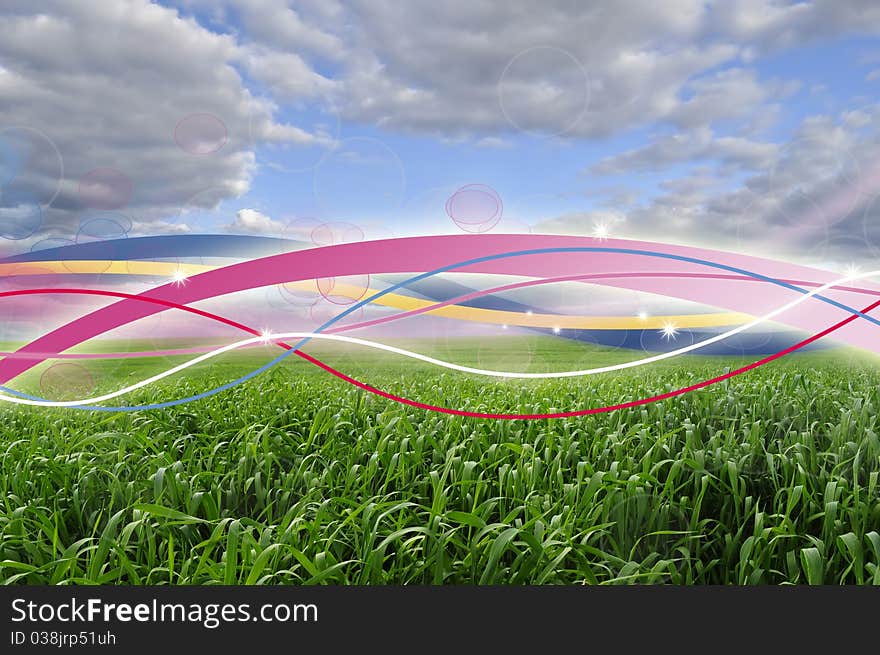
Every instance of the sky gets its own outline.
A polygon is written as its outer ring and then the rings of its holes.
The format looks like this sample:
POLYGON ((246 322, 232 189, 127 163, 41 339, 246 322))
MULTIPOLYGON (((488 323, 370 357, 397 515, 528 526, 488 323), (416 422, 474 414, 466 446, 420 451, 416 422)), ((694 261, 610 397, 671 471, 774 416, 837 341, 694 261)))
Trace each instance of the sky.
POLYGON ((6 252, 121 235, 227 232, 302 237, 323 224, 350 224, 363 238, 486 231, 565 233, 653 240, 764 254, 834 268, 870 265, 880 252, 880 8, 871 0, 603 2, 448 1, 308 0, 54 1, 6 0, 0 11, 0 245, 6 252))

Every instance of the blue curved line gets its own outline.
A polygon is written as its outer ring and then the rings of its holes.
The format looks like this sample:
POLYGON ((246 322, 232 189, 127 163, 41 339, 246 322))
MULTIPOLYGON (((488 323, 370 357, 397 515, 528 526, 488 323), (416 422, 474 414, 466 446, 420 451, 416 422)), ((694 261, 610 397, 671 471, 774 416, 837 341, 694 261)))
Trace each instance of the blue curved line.
MULTIPOLYGON (((378 292, 354 304, 317 328, 314 332, 319 333, 353 312, 385 295, 408 285, 441 273, 471 265, 519 256, 568 252, 586 252, 628 254, 660 258, 699 264, 765 281, 804 294, 809 293, 805 289, 771 277, 736 267, 687 256, 646 250, 608 247, 555 247, 515 251, 483 256, 444 266, 412 277, 378 292)), ((108 412, 117 412, 162 409, 183 404, 212 396, 239 385, 249 380, 286 359, 308 342, 311 338, 303 338, 288 350, 266 364, 235 380, 210 390, 185 398, 153 404, 134 406, 112 406, 77 405, 68 407, 74 409, 108 412)), ((813 297, 880 326, 880 320, 834 300, 818 294, 813 297)), ((16 391, 0 385, 0 391, 23 398, 42 401, 46 399, 16 391)))

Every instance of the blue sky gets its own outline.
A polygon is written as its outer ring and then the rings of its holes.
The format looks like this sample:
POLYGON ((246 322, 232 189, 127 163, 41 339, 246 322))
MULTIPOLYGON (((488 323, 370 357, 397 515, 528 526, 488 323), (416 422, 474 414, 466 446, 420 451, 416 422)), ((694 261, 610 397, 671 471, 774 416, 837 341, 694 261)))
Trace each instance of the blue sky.
MULTIPOLYGON (((258 147, 256 151, 260 169, 249 194, 230 202, 203 219, 205 227, 221 228, 229 213, 251 207, 276 217, 309 216, 321 220, 380 221, 393 232, 404 234, 440 224, 447 219, 437 200, 466 183, 490 184, 505 201, 507 215, 531 226, 560 215, 607 210, 619 211, 617 190, 627 189, 644 205, 663 193, 662 183, 686 177, 691 168, 713 164, 712 157, 666 165, 658 170, 624 172, 611 176, 591 174, 589 167, 616 154, 640 148, 656 134, 674 134, 677 128, 651 122, 598 138, 585 139, 524 134, 503 126, 484 135, 505 141, 501 147, 483 147, 478 134, 468 139, 446 138, 442 135, 401 132, 375 124, 346 121, 340 115, 312 107, 280 109, 278 121, 324 127, 341 142, 341 151, 375 155, 370 163, 344 165, 338 156, 320 148, 258 147)), ((757 139, 783 145, 795 137, 799 124, 810 116, 841 113, 872 103, 878 85, 866 79, 877 63, 878 44, 875 38, 842 34, 764 54, 748 63, 758 80, 771 80, 791 85, 784 99, 772 110, 775 115, 756 131, 757 139)), ((716 136, 734 136, 750 128, 756 117, 748 115, 714 124, 716 136)), ((705 71, 691 81, 743 66, 740 59, 705 71)), ((720 187, 735 189, 748 175, 735 173, 717 181, 720 187)), ((214 22, 215 28, 239 32, 242 28, 233 11, 225 28, 214 22)), ((272 94, 259 80, 249 80, 254 91, 272 94)), ((694 96, 686 87, 680 96, 694 96)))

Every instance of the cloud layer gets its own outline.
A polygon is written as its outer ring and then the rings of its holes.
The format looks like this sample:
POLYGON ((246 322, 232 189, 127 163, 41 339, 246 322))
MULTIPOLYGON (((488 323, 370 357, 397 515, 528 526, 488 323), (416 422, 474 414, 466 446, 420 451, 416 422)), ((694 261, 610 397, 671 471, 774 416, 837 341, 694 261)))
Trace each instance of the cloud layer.
MULTIPOLYGON (((581 178, 604 179, 614 191, 605 206, 585 208, 544 224, 559 229, 593 229, 596 222, 626 235, 717 239, 734 245, 772 239, 789 249, 838 259, 850 251, 863 258, 880 249, 879 204, 871 201, 880 189, 875 158, 878 153, 877 109, 872 103, 800 118, 795 129, 783 138, 769 130, 785 102, 801 90, 797 80, 762 73, 758 62, 780 50, 847 36, 880 34, 880 7, 869 0, 820 0, 795 4, 763 0, 596 3, 465 0, 422 2, 307 0, 182 0, 161 5, 139 0, 99 3, 47 0, 38 11, 30 0, 7 0, 0 21, 0 139, 0 216, 7 238, 28 241, 55 235, 74 239, 82 223, 96 213, 117 212, 136 231, 187 231, 183 209, 202 208, 246 194, 259 170, 256 150, 265 143, 333 151, 337 135, 279 119, 285 108, 332 112, 348 124, 384 133, 414 134, 453 143, 470 143, 484 153, 513 151, 521 139, 544 137, 564 145, 601 143, 622 135, 639 134, 638 144, 582 165, 581 178), (670 172, 647 198, 630 185, 633 176, 670 172)), ((232 231, 271 232, 282 224, 257 210, 244 209, 224 223, 232 231)), ((864 75, 866 85, 876 85, 876 61, 864 75)))
POLYGON ((16 153, 15 178, 5 189, 0 204, 11 207, 17 198, 33 198, 44 204, 54 197, 51 208, 43 211, 41 233, 74 234, 82 217, 111 208, 144 225, 178 214, 182 207, 210 204, 222 198, 239 196, 248 190, 255 171, 253 139, 307 144, 318 138, 294 126, 273 122, 271 104, 250 94, 234 64, 243 56, 234 38, 211 31, 165 7, 134 0, 106 4, 53 0, 38 11, 32 2, 6 2, 0 20, 0 62, 0 126, 7 126, 0 134, 4 150, 16 153))

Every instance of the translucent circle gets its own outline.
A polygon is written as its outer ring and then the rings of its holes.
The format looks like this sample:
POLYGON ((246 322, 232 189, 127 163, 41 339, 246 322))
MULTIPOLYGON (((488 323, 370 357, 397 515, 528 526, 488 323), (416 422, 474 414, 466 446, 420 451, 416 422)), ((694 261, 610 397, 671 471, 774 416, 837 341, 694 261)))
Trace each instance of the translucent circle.
POLYGON ((118 209, 128 204, 133 194, 133 184, 130 178, 120 171, 112 168, 98 168, 90 171, 80 179, 78 190, 80 199, 84 206, 95 209, 108 210, 118 209))
POLYGON ((328 302, 339 305, 350 305, 364 298, 370 288, 370 275, 366 275, 320 278, 315 281, 319 294, 328 302))
POLYGON ((569 51, 553 46, 537 46, 525 50, 514 56, 507 64, 502 72, 497 87, 499 105, 507 121, 519 131, 532 136, 549 137, 562 135, 574 129, 583 118, 589 107, 591 91, 589 75, 579 60, 569 51), (546 124, 562 126, 551 130, 543 129, 546 124))
MULTIPOLYGON (((774 338, 774 330, 771 323, 765 323, 758 327, 732 335, 717 343, 709 346, 710 351, 737 354, 750 354, 758 352, 774 338)), ((704 341, 712 336, 711 334, 700 334, 696 336, 696 342, 704 341)), ((700 349, 696 349, 695 354, 700 354, 700 349)))
POLYGON ((400 157, 385 143, 376 139, 364 137, 354 137, 341 142, 320 161, 314 171, 313 188, 316 201, 324 214, 336 219, 350 215, 369 216, 376 217, 400 208, 403 200, 406 184, 405 170, 400 157))
POLYGON ((0 153, 0 186, 5 186, 7 191, 15 190, 32 194, 43 208, 48 207, 57 197, 61 190, 64 173, 64 162, 60 151, 54 141, 41 131, 28 126, 11 126, 0 129, 0 136, 5 154, 0 153))
POLYGON ((291 305, 298 306, 310 306, 314 304, 320 294, 317 284, 315 280, 301 280, 303 281, 287 282, 276 285, 280 298, 291 305))
POLYGON ((228 142, 228 131, 224 122, 218 117, 209 113, 193 113, 180 120, 174 128, 174 139, 179 147, 190 154, 199 155, 208 155, 218 151, 228 142))
POLYGON ((123 234, 129 233, 133 229, 133 224, 130 218, 123 214, 115 212, 95 212, 83 216, 80 220, 80 227, 79 231, 85 235, 91 236, 97 238, 116 238, 123 234))
POLYGON ((127 238, 127 232, 124 225, 120 224, 110 217, 87 218, 81 225, 75 237, 76 244, 97 243, 101 244, 90 255, 88 260, 82 260, 80 252, 76 249, 65 252, 60 259, 67 270, 74 274, 93 275, 99 275, 110 269, 114 261, 119 260, 120 245, 117 241, 127 238))
POLYGON ((0 188, 11 182, 18 174, 21 168, 22 162, 22 156, 11 140, 0 133, 0 188))
POLYGON ((31 252, 53 249, 67 246, 74 245, 75 241, 66 238, 56 237, 49 237, 36 242, 31 246, 31 252))
POLYGON ((325 225, 325 222, 313 217, 298 217, 289 221, 285 226, 282 232, 282 237, 296 241, 314 243, 312 236, 317 227, 325 225))
POLYGON ((40 386, 42 394, 46 399, 60 401, 86 398, 93 393, 95 387, 94 378, 88 369, 80 364, 69 362, 61 362, 54 364, 44 371, 40 378, 40 386))
POLYGON ((447 214, 459 228, 467 232, 478 233, 486 232, 494 227, 501 218, 503 210, 503 204, 497 192, 489 186, 481 184, 469 184, 458 189, 447 199, 445 207, 447 214))
POLYGON ((350 223, 340 222, 334 222, 330 223, 322 223, 313 228, 310 233, 310 238, 313 243, 318 246, 325 246, 349 243, 359 242, 364 240, 364 233, 362 229, 356 225, 350 223))
POLYGON ((336 278, 332 277, 326 278, 319 278, 315 280, 316 285, 319 292, 326 300, 328 295, 328 294, 332 292, 336 284, 336 278))
POLYGON ((37 232, 42 224, 43 216, 42 208, 38 200, 31 193, 15 190, 5 192, 0 195, 0 238, 12 240, 20 240, 28 238, 37 232))
MULTIPOLYGON (((53 249, 62 248, 67 246, 74 245, 74 241, 64 238, 52 237, 38 241, 32 245, 31 252, 36 252, 53 249)), ((51 269, 45 268, 45 270, 40 271, 43 275, 40 279, 39 286, 48 288, 58 286, 63 286, 63 272, 57 272, 51 269)), ((21 267, 43 267, 39 262, 33 263, 25 263, 18 265, 21 267)), ((59 256, 53 256, 52 260, 58 260, 59 256)), ((12 270, 13 275, 19 267, 12 270)))
POLYGON ((318 297, 317 290, 313 288, 311 290, 294 287, 289 283, 270 286, 266 288, 265 295, 267 304, 270 310, 276 310, 283 311, 287 313, 308 310, 318 297))
POLYGON ((82 220, 76 238, 76 243, 84 243, 99 240, 105 240, 125 238, 128 232, 131 228, 131 221, 122 215, 106 215, 108 216, 87 217, 82 220), (118 219, 122 219, 121 223, 118 219))

